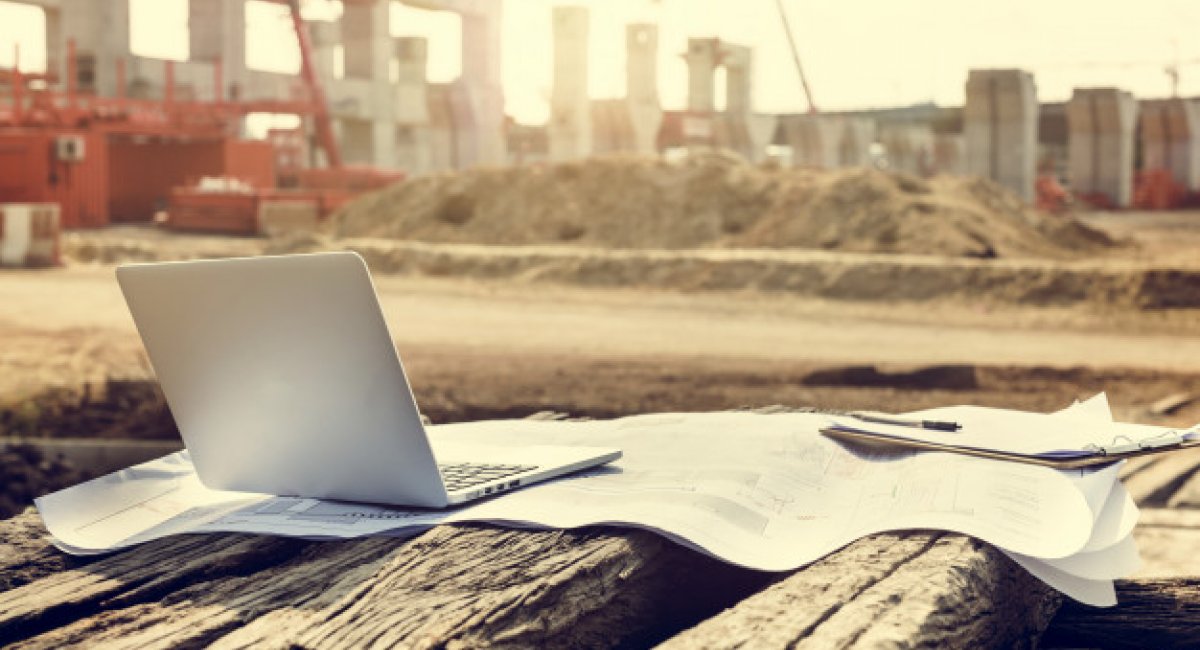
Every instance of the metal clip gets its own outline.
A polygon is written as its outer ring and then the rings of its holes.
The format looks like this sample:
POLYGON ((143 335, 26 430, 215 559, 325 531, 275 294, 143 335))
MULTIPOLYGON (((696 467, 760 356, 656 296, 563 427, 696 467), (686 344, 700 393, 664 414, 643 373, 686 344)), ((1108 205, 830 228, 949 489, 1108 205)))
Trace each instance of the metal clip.
POLYGON ((1182 445, 1186 439, 1187 434, 1196 432, 1188 429, 1184 431, 1174 430, 1167 430, 1153 436, 1139 440, 1135 440, 1125 435, 1116 435, 1108 445, 1088 444, 1083 448, 1106 456, 1123 455, 1139 451, 1158 449, 1182 445))

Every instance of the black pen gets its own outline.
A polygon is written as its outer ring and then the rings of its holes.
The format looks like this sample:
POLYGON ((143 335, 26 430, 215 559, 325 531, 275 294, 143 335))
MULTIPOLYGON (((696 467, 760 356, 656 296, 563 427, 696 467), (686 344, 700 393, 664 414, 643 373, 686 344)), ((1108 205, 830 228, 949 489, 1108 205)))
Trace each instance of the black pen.
POLYGON ((863 421, 891 425, 946 432, 956 432, 962 428, 959 423, 947 421, 916 419, 908 419, 886 414, 858 411, 850 411, 847 415, 863 421))

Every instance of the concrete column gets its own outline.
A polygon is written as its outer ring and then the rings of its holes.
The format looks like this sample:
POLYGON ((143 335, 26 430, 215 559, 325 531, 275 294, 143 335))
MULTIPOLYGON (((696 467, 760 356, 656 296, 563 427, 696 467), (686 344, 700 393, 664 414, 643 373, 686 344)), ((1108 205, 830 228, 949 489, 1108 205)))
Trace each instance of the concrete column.
POLYGON ((792 163, 793 167, 818 168, 830 168, 838 166, 838 144, 840 140, 841 122, 836 116, 829 116, 809 114, 786 116, 781 119, 786 142, 792 148, 792 163))
POLYGON ((210 63, 221 62, 224 85, 220 92, 223 98, 246 97, 246 49, 245 0, 189 0, 189 16, 190 60, 210 63))
POLYGON ((878 139, 885 149, 889 168, 895 171, 922 176, 932 174, 934 167, 933 134, 929 126, 924 124, 893 124, 880 126, 878 139))
POLYGON ((720 59, 721 41, 716 38, 689 38, 687 52, 683 55, 688 65, 688 94, 687 111, 697 114, 711 114, 715 109, 715 91, 714 74, 720 59))
POLYGON ((842 167, 866 167, 871 165, 870 148, 875 140, 875 125, 873 120, 859 117, 843 116, 840 120, 840 129, 836 126, 830 125, 835 131, 840 130, 837 155, 838 165, 842 167))
MULTIPOLYGON (((79 90, 83 92, 93 92, 100 96, 114 96, 116 89, 117 60, 125 60, 126 66, 131 68, 129 0, 62 0, 60 31, 62 37, 61 50, 65 58, 67 40, 74 39, 78 58, 79 90)), ((67 63, 64 57, 60 63, 60 78, 66 79, 67 63)))
POLYGON ((962 135, 939 134, 934 136, 933 147, 933 160, 935 174, 965 175, 965 142, 962 135))
POLYGON ((1144 101, 1139 106, 1141 133, 1142 166, 1144 170, 1167 170, 1178 185, 1193 191, 1200 190, 1200 104, 1180 98, 1144 101))
POLYGON ((1001 70, 970 70, 966 86, 966 103, 963 111, 968 173, 985 177, 1009 188, 1027 202, 1033 202, 1036 173, 1038 108, 1034 80, 1031 74, 1020 70, 1005 69, 1001 70))
POLYGON ((504 99, 501 75, 501 34, 503 2, 487 1, 476 3, 472 12, 462 14, 463 75, 462 80, 470 88, 475 116, 474 147, 478 163, 490 165, 502 164, 507 156, 504 134, 504 99))
POLYGON ((455 133, 454 116, 450 104, 450 86, 446 84, 430 84, 427 88, 428 106, 430 122, 431 171, 445 171, 457 168, 457 146, 455 142, 455 133))
POLYGON ((1193 101, 1181 99, 1173 99, 1168 102, 1167 119, 1169 142, 1169 168, 1176 181, 1191 191, 1200 190, 1200 105, 1193 101))
POLYGON ((720 145, 737 152, 749 160, 761 159, 762 152, 756 151, 754 142, 750 132, 750 121, 752 109, 752 50, 746 46, 731 44, 723 44, 720 54, 720 60, 726 72, 726 97, 725 110, 721 120, 722 126, 719 130, 721 137, 720 145))
POLYGON ((345 78, 388 81, 392 46, 389 31, 389 15, 390 3, 385 0, 371 3, 345 3, 340 21, 344 60, 345 78))
POLYGON ((767 147, 772 144, 779 122, 778 116, 772 114, 754 113, 748 116, 748 131, 752 147, 753 154, 750 160, 755 163, 760 163, 767 160, 767 147))
POLYGON ((649 154, 657 152, 657 138, 662 120, 662 112, 658 89, 658 27, 652 24, 629 24, 626 29, 627 62, 626 67, 628 112, 633 132, 633 151, 649 154))
POLYGON ((59 73, 62 80, 61 71, 66 69, 63 66, 66 53, 65 42, 63 36, 63 19, 61 6, 43 6, 45 18, 46 68, 47 73, 53 72, 59 73))
POLYGON ((1077 194, 1106 202, 1117 207, 1127 207, 1132 200, 1133 178, 1133 141, 1137 105, 1131 94, 1114 88, 1097 88, 1093 89, 1076 89, 1067 105, 1068 129, 1068 176, 1071 188, 1077 194))
POLYGON ((715 107, 715 71, 720 59, 720 40, 716 38, 689 38, 687 51, 683 55, 688 67, 688 90, 687 113, 684 117, 683 127, 685 140, 689 146, 710 146, 714 143, 715 129, 713 118, 715 107))
MULTIPOLYGON (((396 125, 392 109, 393 96, 390 73, 394 44, 389 32, 390 1, 377 1, 370 3, 348 3, 344 5, 340 23, 344 58, 344 71, 347 80, 361 80, 369 82, 368 100, 370 105, 368 127, 369 133, 354 136, 370 143, 371 154, 366 163, 387 169, 396 167, 396 125)), ((362 127, 354 125, 347 132, 354 131, 362 127)))
POLYGON ((337 23, 322 21, 310 21, 305 23, 309 33, 313 54, 313 64, 318 78, 327 89, 335 82, 336 52, 341 43, 341 28, 337 23))
POLYGON ((394 116, 397 123, 396 163, 412 175, 428 174, 432 169, 432 154, 430 146, 430 122, 427 86, 427 39, 418 37, 395 38, 395 47, 398 73, 394 94, 394 116))
POLYGON ((590 104, 588 93, 588 48, 589 14, 586 8, 578 6, 558 6, 553 8, 553 81, 551 101, 551 114, 548 128, 550 159, 556 161, 584 158, 592 153, 592 130, 590 104))

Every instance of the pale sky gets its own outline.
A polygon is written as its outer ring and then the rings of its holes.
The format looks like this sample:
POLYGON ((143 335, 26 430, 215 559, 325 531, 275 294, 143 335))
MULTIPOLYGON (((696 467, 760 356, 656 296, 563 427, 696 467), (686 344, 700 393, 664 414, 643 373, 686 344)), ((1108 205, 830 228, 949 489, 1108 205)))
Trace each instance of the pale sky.
MULTIPOLYGON (((1167 96, 1171 87, 1163 68, 1175 59, 1181 62, 1180 94, 1200 96, 1200 39, 1187 38, 1200 27, 1200 3, 1195 0, 1001 0, 784 0, 818 106, 823 109, 881 107, 933 101, 943 105, 961 105, 967 69, 975 67, 1019 67, 1033 71, 1042 101, 1067 99, 1073 87, 1118 86, 1143 97, 1167 96)), ((589 87, 594 98, 617 97, 624 93, 624 25, 630 22, 655 22, 660 28, 660 91, 665 108, 682 108, 686 97, 686 69, 680 56, 688 36, 715 36, 755 48, 755 109, 766 112, 793 112, 806 108, 774 0, 506 0, 504 10, 502 65, 507 112, 523 123, 543 123, 547 117, 551 63, 550 11, 555 4, 581 4, 591 8, 589 87)), ((144 56, 183 59, 187 57, 186 0, 132 0, 133 51, 144 56)), ((420 35, 430 38, 430 81, 451 81, 461 68, 459 22, 455 15, 408 8, 393 2, 390 30, 393 35, 420 35)), ((291 26, 279 14, 280 7, 250 2, 246 13, 253 39, 247 57, 253 67, 294 69, 297 65, 291 26)), ((14 43, 20 43, 24 70, 44 68, 43 20, 39 9, 0 1, 0 65, 11 65, 14 43)), ((340 8, 327 0, 309 0, 311 14, 334 17, 340 8)))

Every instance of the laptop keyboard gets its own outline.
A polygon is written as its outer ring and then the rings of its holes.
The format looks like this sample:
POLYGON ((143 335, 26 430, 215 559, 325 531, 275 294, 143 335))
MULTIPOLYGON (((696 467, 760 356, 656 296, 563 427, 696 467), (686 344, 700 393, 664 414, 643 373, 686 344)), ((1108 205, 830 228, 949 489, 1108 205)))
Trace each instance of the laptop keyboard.
MULTIPOLYGON (((477 485, 494 481, 518 474, 537 469, 535 465, 515 465, 471 463, 439 464, 445 486, 448 491, 456 491, 477 485)), ((512 485, 505 487, 516 487, 515 480, 512 485)))

